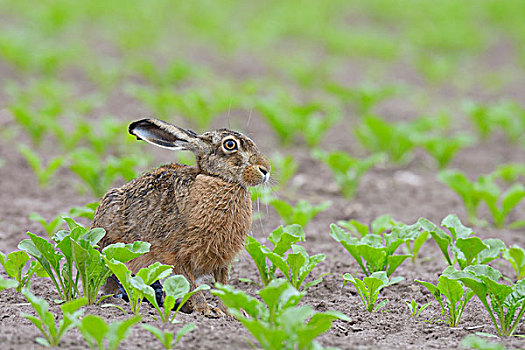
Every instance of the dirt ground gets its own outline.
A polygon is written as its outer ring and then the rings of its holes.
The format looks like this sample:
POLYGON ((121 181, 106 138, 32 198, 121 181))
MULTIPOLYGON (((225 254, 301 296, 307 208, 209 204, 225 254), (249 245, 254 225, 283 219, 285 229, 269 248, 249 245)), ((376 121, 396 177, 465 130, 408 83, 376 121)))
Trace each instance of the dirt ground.
MULTIPOLYGON (((325 253, 328 258, 313 271, 314 276, 327 272, 331 273, 318 285, 310 289, 303 301, 320 311, 337 310, 351 316, 352 322, 334 322, 332 329, 319 338, 323 346, 334 346, 344 349, 457 349, 462 338, 477 332, 495 333, 488 315, 476 298, 467 307, 459 328, 451 328, 443 323, 428 321, 441 318, 438 305, 428 291, 412 280, 436 281, 446 264, 434 242, 428 240, 420 254, 424 258, 417 265, 407 260, 394 274, 406 278, 403 282, 388 288, 381 295, 389 300, 385 312, 369 313, 365 311, 352 285, 342 288, 342 273, 357 271, 358 266, 342 246, 329 236, 329 225, 339 220, 352 218, 368 223, 380 214, 390 214, 397 220, 412 224, 421 216, 438 223, 448 214, 456 212, 465 223, 465 212, 460 198, 437 179, 437 170, 432 160, 422 152, 416 152, 414 159, 401 169, 389 166, 372 169, 362 180, 355 198, 347 200, 338 195, 329 171, 311 158, 306 148, 295 146, 288 151, 300 162, 299 170, 282 196, 291 201, 306 199, 316 204, 329 199, 333 204, 306 227, 308 253, 325 253), (432 301, 432 305, 417 319, 412 319, 405 303, 413 298, 420 304, 432 301)), ((0 157, 4 162, 0 170, 0 247, 3 252, 12 252, 28 230, 46 236, 40 225, 27 219, 30 213, 36 212, 48 218, 67 211, 73 206, 85 204, 98 199, 77 192, 73 175, 64 170, 59 173, 54 184, 48 189, 41 189, 27 164, 17 151, 15 141, 26 141, 23 134, 7 136, 4 131, 0 140, 0 157)), ((180 349, 249 349, 253 338, 237 321, 227 318, 209 319, 196 315, 179 314, 178 319, 184 323, 193 322, 198 328, 183 338, 180 349)), ((21 294, 9 290, 0 292, 0 342, 2 349, 41 349, 34 339, 39 335, 38 330, 19 313, 32 311, 21 294)), ((499 164, 525 161, 524 147, 509 144, 502 135, 497 135, 486 142, 476 144, 460 152, 451 167, 464 171, 472 178, 491 171, 499 164)), ((214 120, 214 126, 238 125, 256 141, 265 154, 272 154, 280 147, 268 126, 255 115, 249 119, 244 112, 233 111, 214 120)), ((322 145, 324 149, 359 150, 352 136, 353 112, 348 109, 348 121, 330 131, 322 145)), ((407 120, 424 113, 408 99, 392 99, 377 108, 378 114, 392 120, 407 120)), ((456 114, 459 97, 487 97, 474 89, 461 93, 448 85, 440 89, 422 90, 433 99, 433 107, 448 106, 456 114)), ((257 270, 247 254, 243 253, 233 265, 231 271, 231 283, 236 287, 255 294, 256 287, 238 279, 243 277, 258 281, 257 270)), ((253 207, 263 215, 253 223, 253 235, 261 241, 281 222, 273 210, 262 205, 253 207)), ((507 245, 518 244, 525 247, 525 229, 509 230, 486 227, 475 230, 483 238, 501 238, 507 245)), ((161 345, 151 334, 135 326, 131 335, 121 345, 121 349, 161 349, 161 345)), ((122 119, 131 121, 143 116, 141 107, 120 99, 117 92, 105 108, 111 111, 127 111, 117 113, 122 119)), ((52 305, 56 295, 49 280, 35 278, 32 286, 34 293, 47 299, 52 305)), ((66 335, 59 347, 65 349, 83 349, 87 347, 81 335, 75 330, 66 335)), ((90 306, 85 312, 102 316, 107 320, 114 321, 125 317, 119 309, 90 306)), ((525 96, 524 78, 520 76, 512 86, 508 86, 490 99, 502 96, 525 96)), ((390 78, 417 86, 420 82, 413 78, 413 71, 394 66, 390 78)), ((172 154, 143 144, 144 151, 154 155, 156 165, 168 161, 172 154)), ((153 321, 154 309, 145 304, 143 321, 162 328, 177 329, 182 325, 167 325, 153 321)), ((524 341, 514 337, 500 339, 509 349, 525 348, 524 341)), ((512 214, 512 219, 525 219, 525 205, 521 204, 512 214)), ((48 142, 43 145, 41 154, 53 154, 53 144, 48 142)), ((12 121, 3 111, 0 127, 4 129, 12 121)), ((497 268, 511 275, 511 267, 496 261, 497 268)), ((117 298, 109 301, 129 310, 125 302, 117 298)), ((521 322, 516 334, 525 334, 525 323, 521 322)), ((457 124, 466 124, 458 115, 457 124)), ((53 311, 59 314, 59 307, 52 306, 53 311)), ((349 82, 359 78, 348 76, 349 82)), ((234 61, 229 68, 236 70, 234 61)))

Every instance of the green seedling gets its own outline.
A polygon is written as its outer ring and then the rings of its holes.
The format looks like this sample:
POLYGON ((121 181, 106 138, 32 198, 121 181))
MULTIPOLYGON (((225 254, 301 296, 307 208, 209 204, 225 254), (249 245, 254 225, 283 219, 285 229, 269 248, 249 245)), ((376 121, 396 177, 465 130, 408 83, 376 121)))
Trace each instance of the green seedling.
POLYGON ((424 243, 429 239, 430 233, 422 228, 420 224, 416 223, 417 224, 409 225, 399 224, 392 229, 392 233, 396 234, 400 237, 404 237, 408 239, 404 248, 411 256, 412 262, 416 264, 419 252, 424 243))
POLYGON ((93 315, 86 315, 81 321, 76 324, 91 349, 108 350, 114 350, 118 349, 120 342, 126 338, 130 334, 132 326, 141 321, 142 316, 136 315, 124 321, 118 321, 108 324, 100 317, 93 315))
MULTIPOLYGON (((105 230, 96 228, 89 231, 84 229, 79 233, 72 232, 71 236, 65 236, 59 241, 57 236, 57 244, 63 252, 71 250, 71 255, 77 271, 77 279, 79 275, 82 282, 83 295, 88 298, 88 303, 93 304, 96 300, 100 289, 112 272, 106 265, 103 257, 110 259, 117 259, 120 261, 126 262, 145 253, 149 250, 149 244, 142 242, 137 242, 128 245, 118 244, 109 245, 102 250, 102 255, 96 248, 96 244, 105 234, 105 230)), ((65 254, 66 260, 68 259, 67 253, 65 254)))
POLYGON ((167 65, 163 66, 160 65, 153 60, 148 60, 142 57, 137 57, 130 62, 130 67, 135 73, 148 80, 152 84, 156 86, 176 86, 194 76, 202 73, 206 73, 206 71, 202 72, 204 68, 194 64, 194 61, 191 64, 179 58, 171 60, 167 65))
POLYGON ((425 77, 428 82, 436 84, 437 83, 441 83, 448 79, 450 79, 457 70, 458 62, 457 58, 446 55, 431 55, 433 56, 425 55, 418 55, 414 63, 420 73, 425 77))
POLYGON ((328 83, 325 89, 345 103, 352 103, 360 116, 365 115, 370 113, 377 104, 399 93, 401 89, 396 86, 375 86, 368 84, 356 87, 346 87, 336 83, 328 83))
POLYGON ((145 104, 158 115, 164 118, 170 117, 173 115, 181 115, 186 118, 193 124, 200 129, 207 129, 215 117, 220 114, 242 106, 242 99, 227 85, 218 85, 213 87, 199 88, 195 88, 184 91, 177 91, 170 87, 158 87, 158 88, 139 86, 135 85, 128 88, 127 92, 145 104))
POLYGON ((21 291, 37 313, 38 317, 25 313, 21 313, 22 317, 26 318, 34 324, 41 332, 44 337, 39 337, 35 339, 41 345, 49 347, 54 347, 58 345, 62 337, 78 322, 78 318, 82 315, 83 310, 78 310, 88 302, 85 298, 78 299, 64 303, 60 307, 63 313, 63 318, 58 322, 58 328, 55 322, 55 317, 49 310, 49 304, 43 299, 35 296, 26 288, 21 291))
POLYGON ((379 117, 371 116, 361 119, 361 124, 356 127, 355 133, 358 140, 366 150, 375 153, 383 153, 387 155, 389 160, 396 164, 405 164, 409 162, 412 156, 413 151, 416 146, 413 140, 414 129, 411 124, 395 123, 389 123, 379 117))
POLYGON ((257 207, 258 211, 259 209, 260 202, 267 204, 271 200, 275 198, 274 194, 275 194, 274 188, 262 186, 258 186, 256 187, 250 187, 249 189, 251 197, 252 202, 257 202, 257 207))
POLYGON ((46 276, 42 269, 41 265, 36 261, 29 262, 30 257, 25 251, 16 251, 6 255, 0 252, 0 262, 8 276, 17 282, 16 291, 21 292, 22 288, 28 285, 31 278, 35 273, 42 277, 46 276), (24 270, 29 263, 29 265, 24 273, 24 270))
POLYGON ((517 245, 515 245, 510 248, 506 249, 503 255, 504 258, 510 263, 514 270, 516 274, 516 278, 519 280, 525 278, 525 250, 517 245))
POLYGON ((498 343, 490 342, 481 337, 471 334, 462 339, 461 344, 463 346, 471 349, 482 350, 508 350, 502 343, 498 343))
MULTIPOLYGON (((143 297, 155 299, 155 291, 150 285, 159 280, 167 277, 171 274, 172 266, 162 264, 157 262, 145 268, 143 268, 134 276, 132 276, 131 272, 124 263, 114 259, 103 257, 107 265, 111 271, 118 279, 127 293, 129 300, 131 309, 133 313, 138 314, 142 305, 143 297)), ((157 304, 156 308, 160 315, 166 317, 165 313, 162 313, 157 304)), ((171 309, 167 309, 168 315, 171 309)))
POLYGON ((473 224, 478 222, 478 217, 477 212, 482 199, 477 186, 472 182, 461 172, 454 170, 442 170, 438 176, 440 181, 446 184, 460 196, 465 206, 469 222, 473 224))
POLYGON ((169 322, 173 323, 177 322, 175 318, 177 314, 190 297, 197 292, 203 290, 210 290, 209 286, 204 284, 200 285, 195 289, 191 291, 189 283, 183 275, 175 275, 165 279, 163 283, 164 296, 164 302, 163 309, 159 306, 156 299, 155 292, 150 286, 150 289, 142 287, 144 296, 156 309, 160 317, 162 322, 169 322), (178 306, 172 314, 172 311, 178 298, 182 299, 178 306))
POLYGON ((11 98, 11 101, 8 107, 15 119, 24 129, 30 136, 35 145, 39 145, 46 135, 53 135, 60 144, 64 145, 65 140, 70 140, 70 134, 65 127, 61 117, 66 117, 69 119, 77 115, 83 115, 90 112, 98 103, 98 98, 79 98, 74 95, 74 90, 72 86, 60 80, 50 77, 42 79, 36 79, 27 84, 21 85, 11 83, 6 89, 11 98))
POLYGON ((330 201, 326 201, 318 205, 313 205, 304 200, 299 200, 295 207, 283 200, 275 198, 271 198, 268 202, 276 211, 286 225, 296 224, 304 227, 319 213, 324 211, 330 207, 331 203, 330 201))
POLYGON ((290 155, 284 156, 278 153, 277 153, 272 156, 271 160, 272 170, 272 177, 276 179, 277 185, 279 188, 284 189, 289 181, 295 174, 298 168, 298 164, 294 157, 290 155))
POLYGON ((486 105, 475 103, 468 103, 465 108, 468 115, 475 126, 481 138, 487 140, 489 136, 498 130, 502 131, 512 143, 517 143, 522 137, 525 131, 525 109, 516 102, 512 101, 500 101, 492 105, 486 105))
POLYGON ((48 237, 52 237, 64 224, 64 216, 62 215, 58 215, 56 216, 48 222, 47 220, 37 213, 32 213, 28 216, 30 220, 38 222, 42 225, 46 232, 48 236, 48 237))
POLYGON ((280 97, 266 100, 259 100, 256 106, 257 110, 273 129, 278 136, 281 144, 288 145, 296 141, 297 136, 301 136, 309 147, 315 147, 322 141, 326 133, 340 118, 340 110, 335 107, 317 102, 299 103, 292 100, 287 94, 281 93, 280 97))
MULTIPOLYGON (((488 207, 492 215, 493 221, 496 227, 501 228, 504 226, 506 219, 510 213, 525 197, 525 186, 520 183, 516 183, 511 186, 503 193, 500 188, 496 184, 491 177, 483 177, 477 180, 480 185, 478 189, 481 197, 488 207)), ((525 220, 512 222, 509 226, 516 228, 525 225, 525 220)))
POLYGON ((94 215, 100 203, 96 202, 92 202, 94 203, 89 203, 87 204, 83 207, 75 207, 71 208, 69 214, 73 217, 84 217, 90 220, 91 222, 94 218, 94 215))
POLYGON ((420 316, 423 311, 429 306, 432 304, 429 302, 421 305, 417 303, 413 298, 410 302, 406 301, 405 302, 410 312, 412 318, 416 318, 420 316))
POLYGON ((493 173, 493 177, 501 179, 507 183, 512 183, 516 182, 520 178, 525 178, 525 165, 517 163, 516 164, 510 163, 508 164, 499 165, 493 173))
POLYGON ((349 317, 337 311, 329 311, 322 313, 317 313, 308 305, 297 306, 306 292, 300 292, 286 281, 278 278, 269 283, 265 288, 261 289, 258 293, 262 301, 248 295, 244 292, 227 285, 216 284, 216 289, 211 292, 220 298, 233 316, 242 323, 255 338, 263 349, 269 350, 292 349, 317 349, 321 348, 315 340, 318 336, 330 329, 331 325, 334 320, 350 321, 349 317))
POLYGON ((474 236, 473 230, 464 226, 456 215, 450 214, 442 221, 441 225, 447 228, 450 233, 449 235, 427 219, 421 218, 418 222, 421 226, 423 230, 429 232, 442 252, 449 265, 453 265, 456 261, 462 270, 470 265, 479 264, 485 264, 500 257, 502 253, 506 248, 505 244, 500 239, 487 239, 482 241, 479 237, 474 236), (449 249, 453 253, 452 257, 449 253, 449 249))
POLYGON ((122 133, 122 131, 127 129, 127 124, 117 120, 113 117, 107 117, 95 124, 89 123, 83 136, 87 141, 90 147, 97 153, 102 156, 108 153, 109 150, 117 151, 121 154, 130 154, 129 150, 136 143, 132 143, 133 138, 126 134, 122 133))
POLYGON ((472 138, 466 135, 444 136, 439 136, 419 135, 414 138, 415 143, 422 146, 436 161, 440 169, 446 168, 453 159, 458 151, 468 146, 473 142, 472 138))
POLYGON ((356 289, 365 308, 369 312, 376 312, 381 310, 385 306, 388 301, 389 300, 385 299, 376 305, 379 294, 382 289, 388 286, 401 282, 405 278, 401 277, 394 277, 390 281, 385 271, 377 271, 366 277, 361 280, 346 272, 343 276, 343 287, 350 281, 356 289))
POLYGON ((352 234, 358 236, 363 237, 371 233, 372 234, 380 235, 383 233, 392 231, 393 228, 402 224, 394 220, 390 214, 386 214, 378 217, 372 222, 369 228, 369 226, 354 219, 349 220, 345 221, 341 220, 337 222, 337 224, 347 230, 352 234))
POLYGON ((37 177, 40 187, 47 187, 50 181, 53 176, 64 164, 66 160, 66 156, 59 156, 52 158, 45 166, 39 155, 30 148, 26 146, 22 145, 19 148, 20 153, 22 154, 29 165, 37 177))
POLYGON ((75 119, 74 129, 70 131, 56 131, 57 137, 61 145, 64 150, 70 150, 79 146, 86 147, 95 153, 101 158, 110 153, 118 155, 126 155, 131 153, 136 146, 131 135, 121 132, 127 128, 127 124, 117 120, 111 116, 105 116, 101 121, 82 118, 75 119))
POLYGON ((95 302, 100 289, 111 272, 105 264, 105 259, 126 262, 143 254, 149 250, 149 243, 143 242, 137 242, 130 244, 116 243, 105 248, 100 254, 97 244, 106 232, 101 228, 96 228, 89 230, 79 225, 69 218, 65 218, 70 230, 63 230, 56 233, 53 237, 52 243, 30 232, 26 233, 31 237, 19 243, 18 247, 37 260, 54 284, 61 299, 67 301, 80 297, 78 285, 82 280, 82 291, 90 305, 95 302))
POLYGON ((168 331, 164 331, 152 325, 146 324, 142 324, 143 328, 148 331, 156 337, 161 343, 165 349, 173 349, 180 341, 184 335, 194 330, 196 326, 192 323, 190 323, 181 328, 176 334, 175 336, 173 332, 168 331))
POLYGON ((78 297, 79 293, 77 285, 78 281, 73 276, 73 271, 71 251, 65 264, 61 267, 61 261, 65 256, 60 250, 51 243, 44 239, 30 232, 26 232, 31 239, 25 239, 19 243, 18 248, 26 252, 38 261, 54 284, 61 300, 69 301, 78 297))
POLYGON ((296 243, 305 241, 305 233, 301 226, 297 225, 289 225, 291 226, 280 227, 273 231, 268 240, 274 245, 273 251, 263 245, 251 236, 247 236, 245 247, 255 263, 259 273, 263 286, 267 286, 270 282, 276 278, 275 274, 277 269, 281 271, 289 282, 297 289, 306 289, 321 282, 324 275, 313 281, 303 284, 306 278, 317 264, 325 259, 325 254, 320 254, 309 256, 303 247, 295 244, 296 243), (292 248, 292 252, 287 252, 292 248))
POLYGON ((56 111, 52 110, 46 111, 45 110, 35 111, 30 106, 30 101, 21 101, 8 107, 15 120, 27 133, 30 136, 31 140, 36 146, 40 145, 45 135, 50 132, 53 128, 56 128, 56 111))
POLYGON ((406 225, 393 219, 391 215, 385 214, 374 219, 370 226, 353 219, 346 221, 338 221, 337 225, 349 231, 350 234, 361 238, 369 234, 379 235, 395 231, 398 236, 409 238, 406 243, 405 251, 411 255, 411 260, 416 263, 419 251, 424 243, 428 240, 430 234, 426 231, 422 231, 419 224, 410 225, 406 225))
POLYGON ((464 285, 471 289, 480 300, 487 311, 498 335, 503 336, 509 336, 513 335, 521 320, 525 312, 525 280, 521 280, 514 284, 500 283, 501 273, 488 265, 474 265, 466 268, 462 271, 453 271, 449 270, 446 276, 450 278, 462 281, 464 285))
POLYGON ((0 292, 6 289, 12 288, 16 288, 19 286, 19 282, 16 281, 11 279, 4 279, 1 275, 0 278, 0 292))
MULTIPOLYGON (((505 192, 495 182, 496 177, 502 173, 497 169, 494 173, 479 177, 476 181, 472 182, 462 173, 456 170, 448 170, 442 171, 439 175, 439 179, 457 192, 463 200, 470 222, 475 223, 479 221, 477 214, 477 210, 481 201, 485 202, 493 218, 493 221, 496 227, 501 228, 504 226, 506 219, 514 208, 525 198, 525 186, 520 183, 514 183, 505 192)), ((516 228, 525 225, 525 220, 509 224, 510 227, 516 228)))
POLYGON ((314 151, 313 156, 320 160, 328 166, 342 194, 347 198, 351 198, 354 196, 360 180, 363 175, 373 166, 385 160, 384 154, 374 154, 368 157, 359 159, 351 156, 344 152, 338 151, 327 153, 320 151, 314 151))
POLYGON ((136 168, 142 166, 143 158, 131 157, 132 156, 117 158, 110 157, 101 162, 100 156, 94 151, 87 149, 79 149, 70 155, 72 160, 69 165, 69 169, 78 176, 91 191, 94 196, 101 197, 117 178, 122 178, 128 182, 137 176, 136 168))
POLYGON ((402 255, 393 255, 398 247, 410 239, 399 234, 399 232, 393 232, 382 236, 374 234, 368 234, 360 239, 354 237, 348 232, 334 224, 330 224, 330 234, 335 240, 343 245, 356 261, 366 276, 370 276, 375 272, 385 271, 388 277, 411 255, 406 254, 402 255))
POLYGON ((446 277, 445 270, 444 274, 439 277, 437 285, 427 282, 419 280, 414 280, 423 285, 437 300, 441 308, 442 314, 445 318, 446 323, 451 327, 457 327, 461 319, 465 307, 475 294, 471 289, 464 289, 463 285, 456 280, 446 277))

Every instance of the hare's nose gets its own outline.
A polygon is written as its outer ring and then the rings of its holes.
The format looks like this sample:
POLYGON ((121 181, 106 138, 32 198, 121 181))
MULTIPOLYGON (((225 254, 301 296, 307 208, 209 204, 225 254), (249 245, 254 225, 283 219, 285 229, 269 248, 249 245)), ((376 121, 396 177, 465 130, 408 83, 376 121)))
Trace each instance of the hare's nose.
POLYGON ((265 167, 261 166, 258 167, 258 168, 261 173, 265 176, 267 175, 268 171, 265 167))

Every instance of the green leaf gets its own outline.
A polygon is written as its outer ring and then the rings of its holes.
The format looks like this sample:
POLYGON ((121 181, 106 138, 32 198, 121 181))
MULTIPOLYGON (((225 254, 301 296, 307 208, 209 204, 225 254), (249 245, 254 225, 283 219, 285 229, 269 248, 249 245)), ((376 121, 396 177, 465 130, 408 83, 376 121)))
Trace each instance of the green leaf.
POLYGON ((298 225, 289 225, 284 227, 280 226, 270 234, 269 241, 274 245, 273 252, 274 253, 281 256, 290 249, 291 245, 296 243, 305 241, 305 235, 304 231, 302 227, 298 225))
POLYGON ((110 350, 116 350, 120 342, 129 335, 132 326, 137 323, 141 321, 142 317, 143 316, 137 315, 135 316, 123 321, 114 322, 109 325, 107 336, 108 341, 110 350))
POLYGON ((505 243, 499 239, 486 239, 482 243, 488 247, 488 249, 482 250, 477 256, 475 261, 479 264, 486 264, 500 257, 501 253, 505 251, 506 249, 505 243))
POLYGON ((411 257, 411 255, 392 255, 387 257, 388 267, 387 272, 387 276, 389 276, 396 270, 399 265, 403 263, 406 259, 411 257))
POLYGON ((452 214, 445 217, 442 221, 441 225, 449 230, 455 241, 461 238, 465 239, 469 237, 474 233, 473 230, 464 226, 459 219, 456 214, 452 214))
POLYGON ((513 184, 503 195, 501 204, 502 210, 502 214, 503 218, 507 217, 511 210, 517 206, 525 196, 525 187, 521 184, 513 184))
MULTIPOLYGON (((367 262, 368 268, 369 273, 382 270, 386 267, 387 261, 387 255, 383 248, 378 248, 365 244, 357 244, 357 250, 360 256, 367 262)), ((364 238, 372 236, 368 235, 364 238)))
POLYGON ((468 238, 458 238, 455 243, 455 246, 464 254, 466 261, 466 265, 460 267, 464 268, 472 264, 475 260, 477 255, 484 250, 489 248, 483 243, 479 237, 470 237, 468 238))
POLYGON ((157 262, 145 268, 143 268, 137 273, 136 277, 141 277, 144 282, 148 285, 152 284, 158 280, 168 277, 171 273, 173 267, 170 265, 166 265, 159 263, 161 262, 157 262))
POLYGON ((473 266, 469 266, 463 271, 456 271, 448 273, 446 276, 447 277, 461 280, 465 286, 471 289, 478 297, 482 302, 486 303, 487 288, 483 282, 472 274, 465 271, 473 266))
POLYGON ((68 313, 72 314, 79 309, 84 306, 87 305, 87 298, 83 297, 81 298, 69 301, 60 305, 60 307, 63 313, 68 313))
POLYGON ((370 294, 373 295, 379 292, 382 288, 388 284, 388 279, 387 274, 383 271, 377 271, 379 272, 375 272, 368 277, 363 277, 363 281, 366 285, 368 289, 370 294))
POLYGON ((481 350, 506 350, 505 346, 501 343, 488 342, 488 341, 481 337, 474 335, 470 334, 472 335, 467 335, 461 342, 462 346, 481 350))
POLYGON ((21 280, 21 276, 22 270, 29 260, 30 258, 26 252, 22 251, 15 251, 10 253, 7 257, 2 253, 0 251, 0 263, 3 265, 4 269, 8 276, 20 282, 21 280))
MULTIPOLYGON (((438 229, 439 230, 431 230, 429 231, 432 237, 435 241, 442 252, 447 261, 449 265, 453 265, 453 263, 451 259, 449 254, 448 249, 451 244, 452 240, 450 236, 446 235, 442 230, 438 229)), ((424 220, 429 221, 425 219, 421 219, 420 218, 420 222, 425 222, 421 220, 424 220)))
POLYGON ((371 232, 375 234, 379 235, 384 232, 392 231, 392 230, 396 224, 395 220, 393 220, 392 216, 388 214, 386 214, 376 218, 372 223, 371 226, 371 232))
POLYGON ((263 285, 267 285, 270 279, 269 273, 269 269, 266 262, 266 254, 264 250, 262 245, 254 238, 248 235, 245 240, 245 248, 252 258, 257 268, 263 285))
POLYGON ((504 254, 505 259, 510 263, 514 270, 518 279, 522 279, 525 275, 525 250, 515 244, 514 246, 508 249, 504 254))
POLYGON ((11 288, 15 288, 18 287, 19 283, 17 281, 9 279, 4 279, 1 275, 0 277, 0 291, 11 288))
POLYGON ((282 272, 289 281, 291 279, 290 274, 290 269, 287 263, 283 257, 272 252, 270 252, 266 254, 266 256, 270 262, 282 272))
MULTIPOLYGON (((263 307, 259 301, 255 298, 246 294, 245 292, 235 289, 233 286, 216 283, 215 285, 215 289, 210 292, 214 295, 218 296, 229 309, 243 309, 252 318, 256 319, 264 314, 263 307)), ((244 318, 244 315, 239 318, 244 318)))
POLYGON ((163 283, 163 288, 166 294, 166 295, 170 295, 175 298, 179 298, 190 291, 190 287, 189 283, 184 276, 180 275, 169 276, 163 283))
MULTIPOLYGON (((167 333, 156 327, 152 325, 148 324, 142 324, 141 327, 153 334, 165 347, 167 349, 171 348, 171 340, 170 342, 166 344, 165 341, 165 333, 167 333)), ((171 332, 171 336, 173 337, 173 335, 171 332)))
POLYGON ((91 246, 94 246, 105 236, 106 232, 103 228, 94 228, 90 230, 81 238, 83 239, 87 241, 88 241, 91 246))
POLYGON ((306 328, 298 333, 299 337, 299 349, 306 348, 307 344, 311 344, 314 340, 316 338, 330 329, 333 321, 338 319, 343 320, 349 322, 351 321, 349 317, 341 313, 334 311, 328 311, 324 313, 318 313, 314 314, 308 322, 306 328))
POLYGON ((292 217, 293 208, 291 205, 284 201, 276 198, 272 198, 269 202, 270 205, 272 205, 279 215, 287 225, 293 224, 292 217))
POLYGON ((441 300, 440 297, 441 293, 438 287, 429 282, 418 280, 416 278, 415 282, 417 282, 424 286, 424 287, 428 289, 428 290, 437 300, 441 300))
MULTIPOLYGON (((353 220, 343 221, 338 221, 337 224, 338 225, 343 227, 353 234, 356 234, 362 237, 368 234, 369 232, 369 227, 366 225, 356 220, 351 219, 353 220)), ((335 228, 341 230, 340 228, 333 224, 330 224, 335 226, 335 228)))
POLYGON ((183 327, 177 332, 174 345, 178 344, 182 337, 188 333, 192 331, 196 328, 195 324, 191 323, 187 324, 183 327))
POLYGON ((118 243, 112 244, 104 248, 102 252, 109 261, 113 259, 122 262, 127 262, 148 252, 150 248, 151 244, 147 242, 135 241, 136 242, 126 244, 122 243, 118 243))
POLYGON ((443 275, 439 277, 437 287, 442 294, 450 301, 452 305, 456 305, 460 301, 463 296, 464 292, 463 288, 461 284, 455 280, 443 275))

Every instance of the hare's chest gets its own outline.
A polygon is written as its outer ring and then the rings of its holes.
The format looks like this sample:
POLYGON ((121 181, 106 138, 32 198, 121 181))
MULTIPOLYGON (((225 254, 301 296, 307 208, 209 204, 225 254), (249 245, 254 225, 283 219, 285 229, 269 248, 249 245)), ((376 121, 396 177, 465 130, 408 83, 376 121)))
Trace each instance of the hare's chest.
POLYGON ((219 265, 228 264, 244 245, 245 236, 251 228, 252 214, 252 206, 249 194, 246 188, 236 184, 229 183, 217 178, 203 175, 198 175, 185 202, 186 220, 187 233, 192 235, 194 240, 198 240, 202 250, 209 259, 216 259, 219 265))

